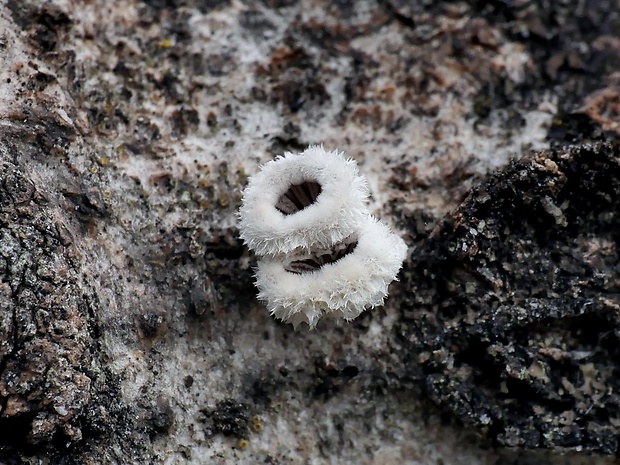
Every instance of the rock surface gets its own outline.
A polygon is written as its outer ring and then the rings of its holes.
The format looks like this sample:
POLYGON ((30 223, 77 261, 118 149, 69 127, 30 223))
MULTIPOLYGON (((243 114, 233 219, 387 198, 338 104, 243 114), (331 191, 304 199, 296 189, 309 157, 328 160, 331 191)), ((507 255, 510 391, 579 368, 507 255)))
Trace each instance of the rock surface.
POLYGON ((402 308, 401 331, 416 355, 412 369, 418 371, 427 395, 467 423, 473 424, 497 445, 536 448, 587 450, 612 456, 617 453, 620 400, 617 374, 620 327, 620 150, 608 145, 595 145, 539 154, 516 162, 475 189, 453 214, 448 215, 425 242, 415 250, 411 268, 404 269, 402 287, 412 294, 402 308))
POLYGON ((580 3, 347 1, 105 0, 5 0, 0 2, 0 456, 2 463, 169 463, 541 464, 607 464, 614 459, 559 454, 565 447, 616 455, 615 397, 605 390, 614 386, 617 296, 617 184, 599 186, 596 175, 617 183, 617 148, 584 145, 599 139, 618 140, 620 48, 620 1, 580 3), (253 258, 238 239, 235 215, 247 177, 275 155, 319 143, 347 151, 370 181, 373 211, 394 226, 411 246, 411 257, 386 306, 368 312, 349 325, 320 324, 315 332, 297 331, 273 320, 256 301, 252 280, 253 258), (531 305, 535 298, 555 311, 556 328, 548 329, 531 305), (468 225, 494 224, 474 255, 468 225), (513 210, 509 200, 524 201, 513 186, 528 192, 530 217, 513 210), (563 153, 595 178, 578 177, 561 161, 563 153), (498 194, 487 204, 497 212, 488 218, 479 184, 498 194), (528 251, 541 261, 534 278, 526 273, 528 251), (531 156, 531 152, 570 143, 579 148, 531 156), (513 270, 501 269, 502 256, 516 261, 513 270), (604 204, 578 203, 579 193, 604 204), (443 303, 433 318, 419 314, 443 303), (556 276, 563 295, 553 296, 556 276), (554 180, 559 190, 536 182, 554 180), (429 259, 427 272, 417 256, 429 259))

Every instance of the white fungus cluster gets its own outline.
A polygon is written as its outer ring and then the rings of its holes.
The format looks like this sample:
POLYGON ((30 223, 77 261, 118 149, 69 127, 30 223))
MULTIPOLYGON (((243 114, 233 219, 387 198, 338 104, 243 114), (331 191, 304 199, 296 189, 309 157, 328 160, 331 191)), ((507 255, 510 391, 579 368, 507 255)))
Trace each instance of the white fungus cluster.
POLYGON ((388 286, 395 278, 406 256, 407 247, 403 240, 370 214, 367 207, 369 193, 366 182, 358 170, 356 162, 337 151, 327 152, 320 146, 312 146, 300 154, 288 153, 265 164, 260 172, 251 178, 245 192, 239 214, 240 237, 259 257, 256 278, 259 299, 263 300, 273 316, 296 326, 304 321, 313 329, 322 315, 351 321, 367 308, 381 305, 387 295, 388 286))

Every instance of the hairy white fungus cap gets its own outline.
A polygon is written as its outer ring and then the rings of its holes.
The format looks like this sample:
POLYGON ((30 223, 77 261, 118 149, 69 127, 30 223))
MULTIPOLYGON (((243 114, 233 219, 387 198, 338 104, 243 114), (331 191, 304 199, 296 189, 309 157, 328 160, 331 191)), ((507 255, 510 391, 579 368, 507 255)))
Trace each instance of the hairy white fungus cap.
POLYGON ((316 250, 309 254, 288 257, 284 260, 280 258, 264 258, 259 262, 256 274, 256 284, 259 291, 259 299, 265 301, 271 314, 296 326, 303 321, 313 329, 322 315, 348 320, 355 319, 363 310, 383 304, 390 282, 394 280, 406 256, 407 247, 403 240, 376 219, 368 215, 362 223, 357 238, 351 237, 344 241, 336 251, 316 250))
POLYGON ((365 179, 360 175, 355 161, 344 157, 340 151, 325 151, 322 146, 312 146, 300 154, 288 153, 265 164, 260 172, 251 178, 244 192, 243 202, 239 212, 239 223, 240 235, 247 245, 259 255, 272 255, 285 254, 299 248, 307 250, 314 247, 327 247, 348 237, 358 229, 360 220, 366 213, 366 205, 369 193, 365 179))
POLYGON ((326 316, 349 321, 355 318, 364 310, 383 304, 390 283, 394 280, 406 256, 407 247, 404 241, 386 226, 370 215, 367 209, 368 187, 354 160, 345 158, 341 152, 324 150, 322 146, 312 146, 300 154, 287 153, 264 165, 263 169, 249 181, 239 213, 240 236, 259 257, 256 278, 259 299, 264 300, 272 316, 296 325, 305 321, 313 329, 321 317, 326 316))

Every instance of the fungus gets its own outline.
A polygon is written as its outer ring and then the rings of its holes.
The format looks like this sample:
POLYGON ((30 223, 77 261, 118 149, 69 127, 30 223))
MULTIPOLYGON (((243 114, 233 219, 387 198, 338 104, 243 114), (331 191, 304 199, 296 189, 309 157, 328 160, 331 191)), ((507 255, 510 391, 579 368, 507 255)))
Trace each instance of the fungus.
POLYGON ((239 212, 239 226, 241 238, 259 255, 274 255, 285 254, 299 248, 308 250, 316 246, 326 248, 348 237, 358 229, 358 223, 366 212, 366 205, 369 194, 365 179, 360 175, 355 161, 344 157, 343 153, 336 151, 329 152, 318 146, 312 146, 300 154, 287 153, 265 164, 260 172, 251 178, 244 192, 243 204, 239 212))
POLYGON ((395 279, 407 253, 407 246, 403 240, 368 212, 367 203, 369 193, 365 179, 360 174, 354 160, 346 158, 338 151, 327 152, 321 146, 314 146, 299 154, 288 153, 264 165, 262 171, 250 179, 239 214, 240 235, 246 243, 259 257, 256 273, 256 283, 259 299, 265 302, 271 315, 296 326, 304 321, 313 329, 322 316, 351 321, 366 309, 383 304, 390 283, 395 279))
POLYGON ((354 247, 348 246, 339 248, 341 256, 337 253, 330 255, 336 259, 326 260, 326 251, 318 250, 301 256, 273 257, 266 257, 260 260, 256 272, 256 285, 259 291, 258 297, 265 302, 270 313, 277 318, 295 325, 305 321, 312 329, 323 315, 348 321, 355 319, 363 310, 383 304, 389 285, 395 278, 406 255, 407 247, 403 240, 395 234, 386 226, 371 216, 367 216, 361 227, 354 247), (300 262, 312 265, 302 267, 292 265, 300 262))

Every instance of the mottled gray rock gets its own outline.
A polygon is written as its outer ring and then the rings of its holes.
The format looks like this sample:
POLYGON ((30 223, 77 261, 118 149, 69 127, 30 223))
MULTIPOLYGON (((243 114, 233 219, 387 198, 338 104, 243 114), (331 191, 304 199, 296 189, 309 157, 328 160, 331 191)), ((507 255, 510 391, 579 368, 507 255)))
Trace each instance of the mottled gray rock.
POLYGON ((18 165, 10 162, 18 156, 4 152, 2 159, 2 172, 0 176, 0 254, 2 266, 2 288, 0 309, 1 347, 0 395, 3 400, 1 414, 2 442, 6 445, 49 442, 58 434, 64 434, 70 440, 80 440, 81 433, 76 420, 91 397, 91 379, 88 375, 93 356, 90 350, 94 343, 93 337, 92 304, 84 293, 86 287, 80 275, 79 257, 63 218, 48 205, 48 201, 18 165))
MULTIPOLYGON (((443 217, 458 207, 472 187, 493 171, 537 148, 617 137, 618 1, 584 3, 577 9, 568 4, 538 2, 264 1, 151 0, 147 1, 0 0, 0 162, 10 167, 2 172, 2 244, 1 384, 3 401, 0 426, 19 440, 0 444, 0 460, 10 463, 254 463, 457 464, 608 463, 581 456, 536 455, 483 448, 479 438, 442 415, 420 390, 418 355, 401 330, 411 327, 400 308, 411 308, 411 290, 394 284, 388 305, 365 313, 351 325, 320 324, 316 332, 296 331, 271 319, 256 301, 252 280, 253 258, 238 240, 235 215, 248 174, 284 150, 298 150, 315 143, 344 150, 358 161, 371 186, 373 211, 398 229, 411 246, 420 247, 443 217)), ((563 221, 559 210, 545 200, 548 212, 563 221)))

